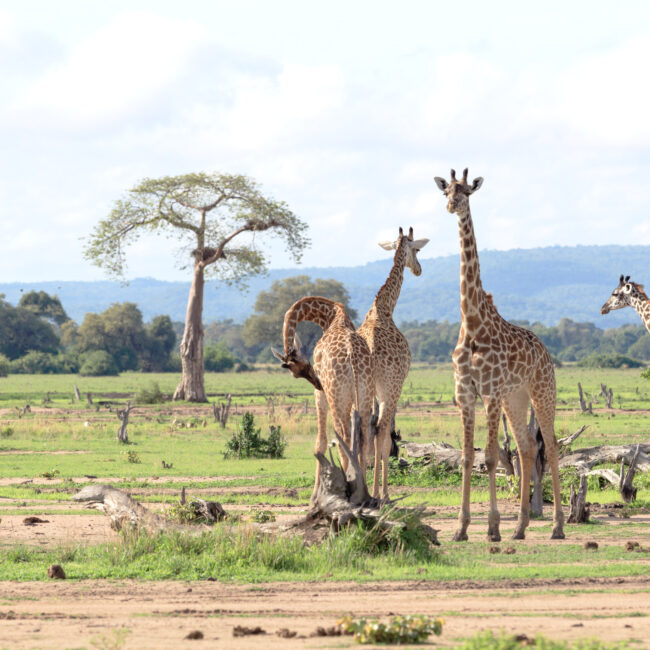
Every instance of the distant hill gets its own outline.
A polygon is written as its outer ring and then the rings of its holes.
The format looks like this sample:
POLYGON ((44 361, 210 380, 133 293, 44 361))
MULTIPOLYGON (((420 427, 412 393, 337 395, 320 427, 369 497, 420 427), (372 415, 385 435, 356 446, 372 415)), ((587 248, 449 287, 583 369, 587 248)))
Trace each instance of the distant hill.
MULTIPOLYGON (((501 314, 506 318, 555 325, 564 317, 577 321, 591 322, 602 328, 640 322, 633 310, 626 309, 601 317, 600 308, 616 285, 621 273, 630 274, 637 282, 650 284, 650 246, 579 246, 575 247, 551 247, 480 252, 481 271, 484 288, 492 293, 501 314)), ((167 282, 140 277, 124 287, 115 282, 60 282, 52 281, 0 284, 0 291, 10 303, 17 304, 23 291, 42 290, 59 296, 68 314, 79 323, 88 312, 98 312, 115 302, 136 302, 147 321, 158 314, 169 314, 173 320, 184 320, 189 282, 167 282)), ((351 303, 362 319, 388 274, 393 258, 354 267, 315 267, 272 270, 267 276, 250 278, 250 290, 245 293, 213 280, 205 285, 204 322, 228 319, 241 322, 251 314, 257 293, 269 288, 273 281, 300 274, 318 278, 333 278, 344 283, 351 295, 351 303)), ((455 322, 459 320, 459 255, 421 259, 423 274, 415 279, 407 269, 401 296, 396 311, 396 322, 434 320, 455 322)))

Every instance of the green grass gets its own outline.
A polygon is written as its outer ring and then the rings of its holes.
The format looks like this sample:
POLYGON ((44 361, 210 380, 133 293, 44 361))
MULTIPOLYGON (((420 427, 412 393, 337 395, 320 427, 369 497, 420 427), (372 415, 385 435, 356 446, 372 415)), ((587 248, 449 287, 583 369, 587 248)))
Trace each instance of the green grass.
POLYGON ((144 535, 134 537, 124 536, 118 543, 93 546, 70 546, 47 551, 25 546, 16 546, 5 550, 0 558, 0 572, 7 580, 45 580, 47 567, 53 563, 61 563, 70 579, 109 578, 169 579, 190 580, 211 578, 246 583, 291 580, 388 580, 421 579, 438 581, 457 580, 498 581, 503 579, 524 581, 539 578, 617 577, 650 575, 650 566, 644 557, 627 552, 620 546, 604 546, 597 552, 587 551, 578 545, 562 543, 562 554, 558 553, 556 545, 516 545, 516 554, 490 554, 488 543, 472 542, 450 545, 440 548, 406 550, 399 545, 372 552, 365 531, 355 527, 318 546, 305 547, 298 537, 272 537, 255 533, 248 525, 235 526, 217 526, 213 531, 193 536, 177 533, 152 537, 144 535))

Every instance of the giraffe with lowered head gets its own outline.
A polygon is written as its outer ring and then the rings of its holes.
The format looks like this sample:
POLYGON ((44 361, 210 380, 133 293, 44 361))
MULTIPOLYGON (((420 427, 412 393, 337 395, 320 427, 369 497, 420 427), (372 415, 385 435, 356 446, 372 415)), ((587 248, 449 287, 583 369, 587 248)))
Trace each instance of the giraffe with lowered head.
POLYGON ((629 276, 620 275, 619 285, 615 288, 610 297, 601 309, 601 314, 606 314, 613 310, 620 309, 629 306, 633 307, 641 318, 647 330, 650 332, 650 300, 644 290, 644 286, 631 281, 629 276))
POLYGON ((379 413, 375 443, 375 452, 373 496, 379 498, 379 483, 380 469, 382 476, 382 498, 388 499, 387 471, 391 445, 391 423, 404 382, 410 367, 411 355, 407 340, 394 323, 393 314, 401 289, 406 266, 416 276, 421 275, 421 267, 416 254, 428 243, 428 239, 413 240, 413 227, 406 236, 400 226, 398 239, 394 242, 381 242, 379 245, 386 250, 395 250, 393 265, 386 281, 379 291, 361 326, 356 331, 366 341, 374 359, 375 369, 375 394, 379 403, 379 413))
POLYGON ((455 541, 468 540, 467 529, 470 522, 470 488, 474 454, 475 401, 478 394, 483 400, 487 418, 488 435, 485 456, 489 477, 490 507, 488 518, 488 539, 495 542, 501 539, 499 530, 500 518, 497 506, 495 473, 498 461, 498 428, 502 407, 514 432, 521 464, 521 501, 518 519, 513 538, 523 540, 529 520, 529 497, 531 474, 536 445, 527 428, 528 403, 532 402, 541 429, 552 477, 554 504, 553 539, 564 539, 558 464, 558 445, 554 431, 556 392, 554 368, 550 355, 539 339, 530 331, 511 324, 501 317, 481 283, 478 255, 468 197, 481 187, 484 178, 479 177, 468 183, 468 170, 464 169, 462 180, 457 180, 453 169, 450 182, 438 177, 434 178, 437 186, 447 196, 447 211, 457 214, 460 242, 460 291, 461 325, 458 341, 453 354, 455 377, 455 398, 460 410, 464 434, 462 458, 462 503, 458 528, 454 536, 455 541))
MULTIPOLYGON (((374 361, 366 342, 356 331, 342 304, 323 297, 308 296, 294 303, 285 314, 283 329, 283 353, 273 349, 273 353, 296 378, 304 377, 314 385, 318 430, 315 452, 325 453, 327 445, 326 421, 328 406, 332 413, 334 427, 348 446, 352 449, 350 419, 353 407, 357 409, 361 418, 360 466, 365 470, 371 450, 370 420, 375 387, 374 361), (296 334, 296 325, 304 320, 314 322, 324 330, 313 352, 314 363, 313 367, 302 353, 299 339, 296 334)), ((311 500, 315 501, 319 486, 320 468, 317 463, 315 484, 311 500)), ((343 467, 347 467, 347 456, 340 454, 343 467)))

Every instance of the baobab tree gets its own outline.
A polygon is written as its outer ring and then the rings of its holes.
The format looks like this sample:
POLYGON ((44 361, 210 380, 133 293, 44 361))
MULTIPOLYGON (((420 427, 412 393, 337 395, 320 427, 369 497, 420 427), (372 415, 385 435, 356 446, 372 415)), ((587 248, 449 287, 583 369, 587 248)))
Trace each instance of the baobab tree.
POLYGON ((299 261, 303 250, 309 242, 305 235, 307 225, 289 210, 285 203, 264 196, 255 181, 240 175, 198 173, 155 179, 145 179, 129 191, 126 197, 117 201, 109 215, 97 224, 86 241, 84 257, 116 277, 123 277, 126 269, 125 247, 147 232, 157 232, 175 236, 193 263, 193 277, 188 300, 184 333, 180 348, 182 376, 173 399, 200 402, 207 401, 204 388, 203 339, 202 315, 205 276, 209 271, 228 283, 245 284, 246 277, 264 272, 268 261, 257 246, 256 233, 267 232, 284 240, 287 249, 294 260, 299 261))

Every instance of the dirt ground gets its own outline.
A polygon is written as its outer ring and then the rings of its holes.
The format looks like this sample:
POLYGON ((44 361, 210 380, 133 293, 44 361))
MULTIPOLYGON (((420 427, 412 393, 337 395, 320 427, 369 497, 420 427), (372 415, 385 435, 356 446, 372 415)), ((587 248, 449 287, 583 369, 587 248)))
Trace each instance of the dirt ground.
POLYGON ((331 627, 342 613, 352 613, 356 616, 377 617, 416 612, 434 616, 442 614, 445 620, 443 635, 430 640, 437 645, 451 648, 456 640, 486 629, 530 636, 542 634, 558 640, 596 637, 605 641, 647 638, 647 620, 637 613, 650 613, 650 586, 646 580, 629 579, 532 582, 528 585, 501 583, 497 588, 479 583, 440 583, 425 581, 362 584, 321 582, 264 584, 252 586, 226 585, 215 582, 177 582, 93 581, 37 583, 0 582, 0 648, 123 648, 148 649, 199 647, 220 648, 342 648, 355 646, 350 637, 311 637, 318 626, 331 627), (232 631, 236 626, 261 627, 265 634, 235 638, 232 631), (123 646, 110 645, 120 627, 129 630, 123 646), (280 638, 276 633, 284 627, 297 634, 294 638, 280 638), (192 631, 201 631, 203 641, 185 639, 192 631))
MULTIPOLYGON (((120 648, 147 649, 199 647, 214 648, 347 648, 355 645, 350 637, 312 637, 318 626, 331 627, 346 612, 358 617, 387 617, 391 615, 418 613, 445 618, 443 636, 430 639, 431 646, 453 647, 456 641, 485 629, 565 640, 594 637, 608 641, 641 639, 637 647, 650 647, 647 632, 650 613, 650 581, 645 577, 633 578, 507 581, 495 583, 425 581, 358 583, 317 582, 234 585, 208 581, 184 582, 92 581, 0 582, 0 648, 120 648), (235 638, 232 630, 237 626, 261 627, 265 634, 235 638), (284 639, 275 633, 285 627, 297 636, 284 639), (204 640, 185 639, 190 632, 199 630, 204 640), (126 635, 121 645, 120 629, 126 635)), ((18 544, 51 547, 105 542, 119 539, 103 514, 61 514, 83 506, 68 500, 49 503, 1 499, 0 550, 18 544), (2 510, 9 507, 36 513, 47 522, 28 527, 22 523, 27 514, 5 514, 2 510)), ((624 545, 627 540, 622 524, 636 523, 633 540, 650 548, 650 514, 635 513, 631 519, 622 519, 615 508, 592 506, 592 518, 602 526, 567 526, 567 540, 574 545, 596 540, 601 545, 624 545)), ((429 508, 424 520, 438 530, 442 546, 449 544, 456 526, 457 506, 429 508)), ((241 512, 260 507, 275 512, 279 524, 305 512, 305 506, 274 506, 263 503, 264 489, 247 489, 261 497, 259 506, 226 506, 226 510, 241 512)), ((560 553, 562 542, 549 540, 548 521, 532 521, 523 544, 556 544, 560 553)), ((471 540, 484 540, 487 527, 487 504, 472 504, 471 540)), ((515 528, 518 505, 514 499, 500 500, 503 536, 505 541, 515 528)), ((196 492, 224 494, 227 487, 196 492)), ((163 504, 146 503, 152 509, 163 509, 163 504)), ((246 488, 230 488, 239 494, 246 488)))

